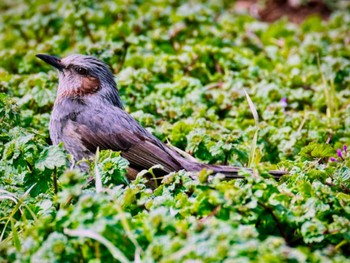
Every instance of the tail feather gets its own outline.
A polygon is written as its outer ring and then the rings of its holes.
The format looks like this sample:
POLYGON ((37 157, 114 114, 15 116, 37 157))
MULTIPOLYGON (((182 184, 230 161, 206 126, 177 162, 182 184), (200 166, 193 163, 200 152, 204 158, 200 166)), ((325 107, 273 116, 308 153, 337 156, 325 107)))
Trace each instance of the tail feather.
MULTIPOLYGON (((197 171, 197 172, 203 169, 211 170, 215 173, 219 173, 224 175, 227 179, 237 179, 244 178, 239 172, 244 170, 244 171, 249 173, 253 175, 253 170, 249 168, 218 165, 212 165, 200 163, 196 162, 196 163, 192 162, 186 170, 191 171, 197 171)), ((279 178, 287 173, 284 171, 272 170, 268 173, 276 179, 281 179, 279 178)))
MULTIPOLYGON (((165 149, 182 167, 184 169, 191 172, 198 172, 204 169, 211 170, 215 173, 220 173, 224 175, 228 179, 237 179, 244 178, 244 176, 240 175, 239 176, 239 172, 243 170, 248 172, 253 175, 253 170, 249 168, 220 165, 213 165, 200 163, 194 160, 193 156, 189 158, 187 153, 185 153, 179 149, 172 145, 171 148, 165 147, 165 149)), ((276 179, 278 179, 287 173, 284 171, 272 170, 268 173, 276 179)))

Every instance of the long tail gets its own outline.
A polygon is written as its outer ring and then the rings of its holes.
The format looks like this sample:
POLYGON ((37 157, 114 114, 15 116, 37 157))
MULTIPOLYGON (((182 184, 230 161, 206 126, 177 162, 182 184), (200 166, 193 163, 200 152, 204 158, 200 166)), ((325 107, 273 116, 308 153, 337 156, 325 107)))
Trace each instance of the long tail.
MULTIPOLYGON (((190 172, 198 172, 204 169, 211 170, 215 173, 219 173, 224 174, 227 179, 235 179, 244 178, 244 176, 240 175, 239 176, 239 172, 243 170, 248 172, 253 175, 253 170, 248 168, 241 167, 237 167, 221 165, 213 165, 200 163, 195 160, 192 156, 187 156, 188 154, 173 146, 170 148, 166 148, 169 154, 178 161, 184 169, 190 172)), ((269 174, 278 180, 282 176, 286 174, 286 171, 270 170, 269 174)))
MULTIPOLYGON (((224 174, 227 179, 233 179, 244 178, 244 176, 239 175, 239 172, 243 170, 250 173, 251 174, 253 174, 253 170, 248 168, 240 167, 236 167, 220 165, 210 165, 206 164, 196 163, 193 168, 197 168, 196 170, 198 171, 203 169, 204 168, 211 170, 215 173, 219 173, 224 174)), ((279 171, 273 170, 268 173, 276 179, 280 179, 280 177, 287 173, 283 171, 279 171)))

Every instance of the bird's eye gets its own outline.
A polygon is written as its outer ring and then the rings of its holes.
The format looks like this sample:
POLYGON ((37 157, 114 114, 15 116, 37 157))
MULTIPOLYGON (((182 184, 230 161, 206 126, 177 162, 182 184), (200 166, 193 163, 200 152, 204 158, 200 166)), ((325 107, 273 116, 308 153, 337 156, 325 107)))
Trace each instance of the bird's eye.
POLYGON ((88 71, 84 68, 80 67, 76 67, 74 68, 77 73, 81 75, 87 75, 88 73, 88 71))

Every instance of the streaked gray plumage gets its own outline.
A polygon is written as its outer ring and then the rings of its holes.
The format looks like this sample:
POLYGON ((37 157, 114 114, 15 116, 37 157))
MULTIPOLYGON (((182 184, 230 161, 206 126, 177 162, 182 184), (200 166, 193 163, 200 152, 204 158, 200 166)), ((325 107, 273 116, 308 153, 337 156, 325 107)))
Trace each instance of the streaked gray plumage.
MULTIPOLYGON (((77 161, 86 158, 91 158, 95 153, 97 148, 102 149, 109 149, 122 152, 122 156, 130 162, 130 167, 137 171, 150 168, 155 165, 160 164, 163 168, 156 171, 158 176, 182 169, 195 172, 205 168, 224 174, 228 177, 239 178, 238 174, 239 168, 235 167, 215 165, 209 165, 191 161, 182 157, 175 151, 169 148, 146 130, 124 110, 116 85, 113 74, 107 65, 101 61, 91 56, 79 55, 71 55, 61 59, 46 55, 36 55, 59 70, 59 82, 57 95, 50 121, 50 134, 53 144, 63 142, 65 147, 74 157, 77 161)), ((280 176, 283 172, 273 171, 274 176, 280 176)))

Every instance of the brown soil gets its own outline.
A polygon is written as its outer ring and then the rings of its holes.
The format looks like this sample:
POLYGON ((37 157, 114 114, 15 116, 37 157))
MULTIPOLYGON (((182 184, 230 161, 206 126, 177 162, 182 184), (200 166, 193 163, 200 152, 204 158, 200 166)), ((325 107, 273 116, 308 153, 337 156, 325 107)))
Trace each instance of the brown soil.
POLYGON ((288 17, 289 21, 296 23, 300 23, 308 17, 312 15, 318 15, 324 19, 328 18, 331 12, 331 11, 325 4, 323 0, 312 0, 305 4, 300 4, 301 1, 295 0, 265 0, 265 4, 260 4, 264 1, 258 0, 237 0, 235 5, 235 9, 246 10, 252 15, 264 21, 268 22, 272 22, 284 16, 288 17))

